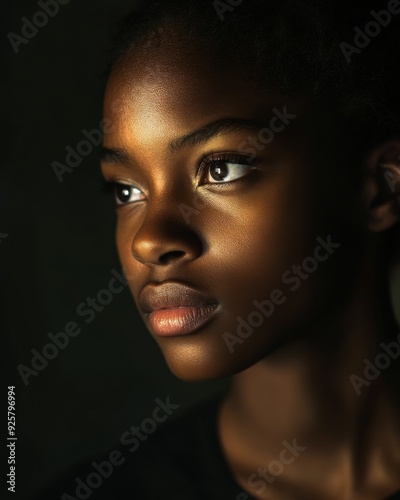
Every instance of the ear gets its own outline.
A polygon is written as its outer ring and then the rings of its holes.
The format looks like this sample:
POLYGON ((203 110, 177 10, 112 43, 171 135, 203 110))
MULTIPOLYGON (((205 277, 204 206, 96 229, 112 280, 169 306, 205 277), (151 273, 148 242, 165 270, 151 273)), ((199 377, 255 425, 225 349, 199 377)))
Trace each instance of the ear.
POLYGON ((367 178, 365 186, 365 198, 367 207, 368 223, 368 227, 371 231, 380 232, 385 230, 391 227, 400 221, 400 139, 386 142, 377 147, 369 156, 367 160, 367 178))

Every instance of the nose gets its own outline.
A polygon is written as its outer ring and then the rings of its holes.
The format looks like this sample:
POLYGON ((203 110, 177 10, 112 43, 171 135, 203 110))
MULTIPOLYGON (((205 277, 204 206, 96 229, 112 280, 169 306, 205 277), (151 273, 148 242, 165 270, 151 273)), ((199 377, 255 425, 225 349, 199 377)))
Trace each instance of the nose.
POLYGON ((184 221, 182 214, 178 211, 174 213, 166 213, 159 208, 158 210, 148 211, 142 223, 133 238, 131 249, 133 257, 142 264, 164 266, 172 263, 176 264, 194 260, 202 254, 203 250, 203 244, 199 234, 184 221))

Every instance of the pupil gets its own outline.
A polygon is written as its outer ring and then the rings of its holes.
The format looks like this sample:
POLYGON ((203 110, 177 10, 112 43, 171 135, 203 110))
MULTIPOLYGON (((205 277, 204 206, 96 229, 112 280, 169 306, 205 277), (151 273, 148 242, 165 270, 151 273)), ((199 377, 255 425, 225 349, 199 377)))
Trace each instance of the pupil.
POLYGON ((212 177, 216 180, 224 180, 227 175, 228 171, 226 163, 222 162, 220 162, 212 167, 211 173, 212 177))
POLYGON ((131 195, 131 188, 124 186, 119 186, 117 189, 117 195, 118 199, 122 202, 126 202, 130 200, 129 199, 131 195))

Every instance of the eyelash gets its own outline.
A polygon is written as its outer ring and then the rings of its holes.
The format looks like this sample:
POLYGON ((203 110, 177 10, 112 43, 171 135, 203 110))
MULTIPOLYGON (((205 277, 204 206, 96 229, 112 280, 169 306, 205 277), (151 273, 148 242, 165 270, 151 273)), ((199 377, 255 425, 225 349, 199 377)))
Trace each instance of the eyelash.
MULTIPOLYGON (((200 165, 198 173, 204 181, 204 177, 205 172, 209 172, 212 167, 216 166, 220 163, 241 165, 242 166, 246 166, 253 169, 254 167, 254 158, 249 156, 243 155, 236 153, 213 153, 212 155, 208 154, 202 161, 200 165)), ((207 184, 229 184, 236 181, 241 179, 249 174, 246 174, 231 181, 223 182, 210 182, 207 184)))
MULTIPOLYGON (((248 167, 250 171, 254 169, 254 158, 249 156, 243 155, 236 153, 213 153, 207 155, 201 162, 198 171, 197 176, 202 179, 201 183, 212 185, 219 185, 230 184, 248 176, 249 172, 233 180, 225 182, 204 182, 205 174, 210 172, 211 168, 216 166, 219 164, 234 164, 248 167)), ((116 190, 119 188, 140 189, 132 185, 116 181, 103 181, 103 185, 102 189, 104 193, 114 195, 116 205, 121 206, 136 202, 118 202, 117 199, 116 190)))
MULTIPOLYGON (((114 181, 109 181, 103 180, 102 185, 102 190, 104 194, 110 195, 110 194, 114 196, 114 198, 116 206, 121 206, 126 205, 132 203, 136 203, 134 202, 118 202, 117 199, 117 194, 116 196, 117 189, 136 189, 140 191, 136 186, 130 185, 125 183, 114 181)), ((138 200, 136 201, 140 201, 142 200, 138 200)))

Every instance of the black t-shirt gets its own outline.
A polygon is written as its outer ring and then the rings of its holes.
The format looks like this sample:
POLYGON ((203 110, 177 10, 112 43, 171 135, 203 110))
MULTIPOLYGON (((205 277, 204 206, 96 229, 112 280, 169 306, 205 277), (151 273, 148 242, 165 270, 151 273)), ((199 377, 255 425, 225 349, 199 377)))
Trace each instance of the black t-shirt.
MULTIPOLYGON (((106 454, 76 468, 62 480, 58 481, 54 487, 38 496, 36 500, 167 500, 252 500, 251 496, 242 490, 234 480, 230 472, 220 447, 217 428, 217 413, 222 397, 217 397, 198 406, 185 416, 170 422, 148 436, 145 441, 131 439, 128 445, 117 447, 106 454)), ((387 500, 400 500, 399 492, 387 500)))

